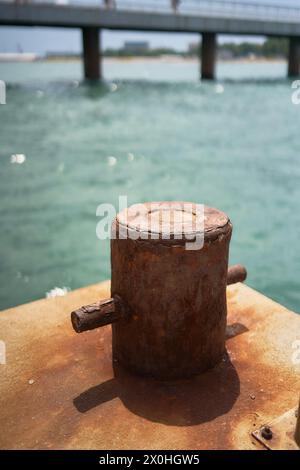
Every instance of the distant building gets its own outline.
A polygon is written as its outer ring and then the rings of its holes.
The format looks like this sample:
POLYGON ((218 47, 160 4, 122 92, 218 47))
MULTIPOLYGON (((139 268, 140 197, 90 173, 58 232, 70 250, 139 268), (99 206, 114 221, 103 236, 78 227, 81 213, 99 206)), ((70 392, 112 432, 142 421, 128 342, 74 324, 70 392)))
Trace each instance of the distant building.
POLYGON ((126 41, 124 42, 123 51, 130 53, 138 53, 145 52, 149 50, 149 42, 145 41, 126 41))
POLYGON ((18 53, 0 53, 0 62, 32 62, 39 59, 38 55, 34 53, 23 53, 16 52, 18 53))

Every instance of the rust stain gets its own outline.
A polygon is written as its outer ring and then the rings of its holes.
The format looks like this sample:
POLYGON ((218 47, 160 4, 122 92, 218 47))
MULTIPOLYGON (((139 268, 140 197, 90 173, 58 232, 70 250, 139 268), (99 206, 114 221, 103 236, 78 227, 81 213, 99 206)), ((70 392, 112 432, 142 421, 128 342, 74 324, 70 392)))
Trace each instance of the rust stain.
POLYGON ((243 285, 239 284, 227 288, 228 304, 227 353, 216 367, 192 379, 167 382, 137 377, 124 370, 111 360, 111 326, 79 336, 73 331, 69 321, 69 312, 78 305, 109 296, 109 283, 73 292, 61 299, 44 300, 0 313, 1 339, 5 340, 7 347, 7 365, 1 365, 0 388, 0 447, 20 449, 102 448, 199 449, 263 449, 251 435, 252 431, 295 405, 300 384, 300 367, 291 364, 292 342, 300 336, 300 317, 243 285))

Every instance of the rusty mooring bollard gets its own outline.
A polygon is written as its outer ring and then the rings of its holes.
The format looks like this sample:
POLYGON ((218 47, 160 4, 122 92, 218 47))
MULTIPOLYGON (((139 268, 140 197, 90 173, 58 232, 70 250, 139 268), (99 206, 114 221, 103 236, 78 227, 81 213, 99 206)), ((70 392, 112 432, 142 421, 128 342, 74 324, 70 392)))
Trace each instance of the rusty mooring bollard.
MULTIPOLYGON (((144 226, 153 213, 150 203, 146 205, 147 211, 137 218, 128 216, 128 209, 117 215, 112 228, 116 235, 111 241, 111 267, 112 271, 111 290, 112 298, 89 306, 83 307, 71 313, 72 324, 76 332, 81 332, 112 323, 113 359, 136 373, 164 379, 171 379, 188 377, 205 371, 220 361, 225 349, 225 335, 227 308, 226 301, 226 285, 245 280, 247 273, 243 266, 237 265, 228 269, 228 255, 232 226, 227 215, 216 209, 204 206, 204 243, 202 249, 192 250, 186 249, 187 240, 184 236, 180 239, 177 238, 177 224, 173 223, 170 236, 166 237, 162 214, 169 213, 171 220, 179 205, 185 213, 184 203, 165 203, 159 215, 157 225, 148 232, 149 238, 145 238, 144 226), (121 238, 125 228, 130 231, 131 237, 121 238), (155 232, 155 239, 150 238, 155 232)), ((188 225, 189 233, 193 232, 194 223, 198 212, 191 208, 188 225)))

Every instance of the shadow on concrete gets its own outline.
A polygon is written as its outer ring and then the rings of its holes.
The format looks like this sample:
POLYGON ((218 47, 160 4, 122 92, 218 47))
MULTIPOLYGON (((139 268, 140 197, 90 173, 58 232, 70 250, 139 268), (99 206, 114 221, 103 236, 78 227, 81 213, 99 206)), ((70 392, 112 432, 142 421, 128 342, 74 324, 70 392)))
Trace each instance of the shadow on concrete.
POLYGON ((125 407, 133 413, 148 420, 168 425, 189 426, 210 421, 226 413, 232 408, 240 393, 240 383, 238 375, 227 353, 225 353, 221 363, 205 373, 190 379, 178 381, 158 381, 154 379, 142 377, 134 375, 118 365, 114 365, 114 378, 89 389, 82 393, 73 400, 74 405, 79 412, 84 413, 117 397, 122 401, 125 407))
POLYGON ((234 337, 249 331, 249 330, 246 326, 241 323, 237 322, 231 324, 226 326, 226 340, 227 340, 234 337))

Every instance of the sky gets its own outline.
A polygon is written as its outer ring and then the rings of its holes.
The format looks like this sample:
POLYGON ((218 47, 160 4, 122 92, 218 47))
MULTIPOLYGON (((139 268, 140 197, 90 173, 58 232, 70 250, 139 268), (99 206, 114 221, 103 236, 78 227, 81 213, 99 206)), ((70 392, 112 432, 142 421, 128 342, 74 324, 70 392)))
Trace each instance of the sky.
MULTIPOLYGON (((81 39, 81 31, 76 29, 52 28, 14 27, 8 27, 0 26, 0 53, 7 52, 17 52, 21 50, 24 52, 32 52, 43 56, 47 52, 65 52, 78 53, 82 50, 81 39)), ((102 30, 102 48, 119 48, 123 46, 124 41, 131 40, 143 40, 148 41, 151 47, 168 47, 183 51, 187 49, 189 44, 199 40, 199 35, 195 34, 175 33, 155 33, 124 31, 116 31, 102 30)), ((300 7, 300 0, 237 0, 241 3, 257 3, 275 5, 288 5, 300 7)), ((219 36, 217 40, 221 43, 232 41, 237 42, 249 40, 262 42, 263 37, 230 36, 219 36)), ((94 0, 91 0, 87 0, 90 5, 94 0)), ((123 0, 116 0, 121 4, 123 0)), ((166 3, 166 0, 161 0, 162 3, 166 3)), ((100 0, 95 0, 98 4, 100 0)), ((84 4, 84 0, 80 1, 84 4)), ((160 0, 156 0, 158 4, 160 0)))

